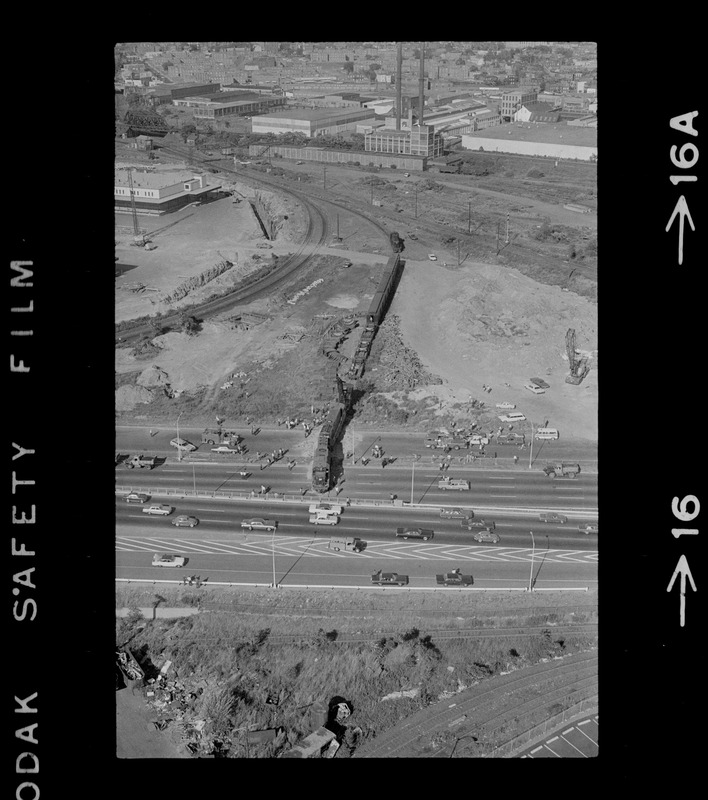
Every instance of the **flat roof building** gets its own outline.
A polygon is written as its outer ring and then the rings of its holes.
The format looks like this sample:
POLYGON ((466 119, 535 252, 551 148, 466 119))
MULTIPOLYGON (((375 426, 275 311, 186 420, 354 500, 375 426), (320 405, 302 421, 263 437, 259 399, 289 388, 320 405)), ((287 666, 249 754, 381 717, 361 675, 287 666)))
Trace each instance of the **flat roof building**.
POLYGON ((252 133, 267 133, 301 133, 310 138, 325 134, 336 134, 348 130, 355 130, 357 124, 365 121, 373 123, 376 115, 369 109, 337 110, 321 110, 289 109, 289 110, 266 115, 252 116, 252 133))
POLYGON ((365 134, 365 150, 383 153, 403 154, 421 156, 432 158, 442 156, 444 144, 443 137, 436 133, 431 126, 415 124, 410 130, 399 130, 391 128, 381 128, 365 134))
POLYGON ((220 188, 220 183, 209 184, 205 174, 183 171, 153 173, 130 169, 116 169, 114 181, 114 210, 119 213, 132 213, 133 202, 138 213, 160 215, 178 210, 196 201, 203 202, 212 193, 220 188), (132 201, 131 198, 131 181, 132 183, 132 201))

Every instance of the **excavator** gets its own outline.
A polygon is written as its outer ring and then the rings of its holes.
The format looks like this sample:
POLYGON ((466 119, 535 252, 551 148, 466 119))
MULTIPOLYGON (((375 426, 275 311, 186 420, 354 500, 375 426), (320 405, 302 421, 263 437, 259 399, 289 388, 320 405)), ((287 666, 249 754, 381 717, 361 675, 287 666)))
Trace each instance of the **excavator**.
POLYGON ((566 347, 569 361, 570 373, 565 379, 566 383, 576 385, 580 384, 589 371, 589 367, 587 363, 587 359, 579 358, 576 352, 575 329, 568 329, 566 336, 566 347))

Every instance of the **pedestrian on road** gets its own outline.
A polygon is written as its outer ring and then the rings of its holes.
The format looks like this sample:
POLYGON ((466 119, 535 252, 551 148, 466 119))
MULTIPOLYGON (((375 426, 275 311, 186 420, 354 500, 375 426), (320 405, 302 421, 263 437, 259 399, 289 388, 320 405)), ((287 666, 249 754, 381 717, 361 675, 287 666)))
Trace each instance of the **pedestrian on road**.
POLYGON ((347 507, 351 506, 351 501, 349 497, 347 497, 346 500, 346 505, 347 507))
POLYGON ((514 457, 514 462, 515 464, 518 463, 519 457, 520 456, 516 455, 514 457))

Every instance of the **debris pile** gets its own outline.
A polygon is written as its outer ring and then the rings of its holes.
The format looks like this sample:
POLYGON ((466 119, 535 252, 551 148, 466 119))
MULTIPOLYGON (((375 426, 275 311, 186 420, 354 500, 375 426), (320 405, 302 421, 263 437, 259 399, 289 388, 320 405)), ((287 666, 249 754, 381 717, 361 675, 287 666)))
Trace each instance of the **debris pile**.
POLYGON ((377 359, 378 372, 377 383, 381 389, 396 390, 412 389, 419 385, 436 384, 442 384, 442 379, 429 372, 423 365, 415 352, 406 346, 403 342, 400 330, 400 319, 395 315, 389 315, 384 321, 378 330, 372 353, 377 359))
POLYGON ((181 284, 172 292, 166 295, 161 299, 168 304, 182 299, 193 290, 201 287, 215 279, 234 266, 232 262, 227 260, 223 260, 198 275, 188 279, 181 284))

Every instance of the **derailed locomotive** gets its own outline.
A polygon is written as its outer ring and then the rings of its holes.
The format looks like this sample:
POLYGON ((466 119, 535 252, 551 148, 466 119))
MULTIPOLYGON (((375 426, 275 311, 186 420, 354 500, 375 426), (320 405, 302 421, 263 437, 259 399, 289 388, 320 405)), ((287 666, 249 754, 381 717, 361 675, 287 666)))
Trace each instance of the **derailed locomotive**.
MULTIPOLYGON (((366 315, 366 327, 362 334, 357 350, 347 375, 354 380, 361 376, 373 339, 386 311, 395 286, 401 264, 400 250, 403 244, 397 234, 391 234, 391 244, 394 252, 383 269, 373 298, 366 315)), ((345 387, 338 375, 336 381, 336 401, 331 404, 327 417, 319 433, 313 464, 312 477, 312 489, 319 493, 327 492, 331 487, 332 451, 338 440, 343 428, 347 414, 352 387, 345 387)))

